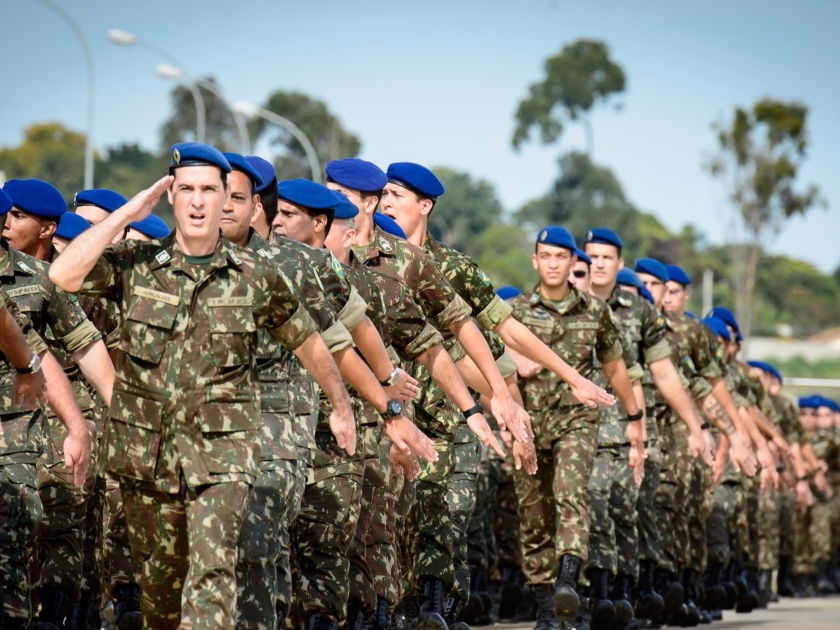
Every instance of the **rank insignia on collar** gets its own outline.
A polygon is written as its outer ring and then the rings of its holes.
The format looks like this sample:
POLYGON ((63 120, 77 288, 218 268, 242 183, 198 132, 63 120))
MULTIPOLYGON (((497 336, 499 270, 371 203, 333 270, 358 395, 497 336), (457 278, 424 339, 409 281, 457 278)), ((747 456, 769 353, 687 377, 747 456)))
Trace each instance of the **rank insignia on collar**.
POLYGON ((235 264, 239 265, 241 264, 241 260, 239 258, 233 251, 229 251, 229 255, 231 259, 235 264))
POLYGON ((22 261, 18 261, 18 265, 20 269, 26 273, 33 274, 36 272, 22 261))
POLYGON ((170 260, 170 255, 168 251, 162 250, 155 256, 155 260, 160 264, 164 264, 170 260))

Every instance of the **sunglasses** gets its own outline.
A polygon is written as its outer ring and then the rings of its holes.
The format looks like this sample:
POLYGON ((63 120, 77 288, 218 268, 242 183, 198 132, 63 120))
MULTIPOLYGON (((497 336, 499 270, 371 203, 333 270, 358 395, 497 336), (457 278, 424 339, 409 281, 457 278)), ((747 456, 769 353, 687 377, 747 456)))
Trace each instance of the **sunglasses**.
POLYGON ((575 270, 571 273, 577 278, 584 278, 588 275, 588 271, 582 270, 575 270))

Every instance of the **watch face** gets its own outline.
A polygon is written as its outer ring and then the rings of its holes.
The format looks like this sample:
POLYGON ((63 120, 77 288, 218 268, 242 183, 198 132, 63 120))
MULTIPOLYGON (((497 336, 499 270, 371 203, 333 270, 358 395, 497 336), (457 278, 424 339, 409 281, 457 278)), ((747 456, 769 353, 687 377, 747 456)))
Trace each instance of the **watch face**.
POLYGON ((395 400, 390 400, 387 405, 387 410, 390 415, 394 416, 398 415, 402 413, 402 405, 399 401, 395 400))

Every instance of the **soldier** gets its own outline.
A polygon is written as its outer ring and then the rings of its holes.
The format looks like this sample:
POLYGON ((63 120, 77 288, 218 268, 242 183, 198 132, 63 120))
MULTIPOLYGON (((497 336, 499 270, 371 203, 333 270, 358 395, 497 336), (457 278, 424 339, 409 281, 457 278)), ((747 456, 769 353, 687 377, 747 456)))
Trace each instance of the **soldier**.
MULTIPOLYGON (((589 515, 587 486, 597 445, 599 410, 579 404, 568 387, 553 374, 541 371, 523 381, 523 398, 533 421, 538 470, 534 477, 520 473, 515 476, 521 515, 525 573, 538 601, 537 629, 546 630, 557 628, 557 618, 574 621, 580 608, 580 596, 577 591, 579 571, 588 558, 589 515), (558 563, 557 587, 553 583, 558 563)), ((512 300, 513 314, 557 354, 565 357, 583 377, 590 378, 594 371, 596 358, 627 413, 626 429, 634 463, 644 459, 642 412, 633 394, 623 358, 619 332, 606 305, 571 286, 567 279, 575 260, 575 242, 570 233, 562 227, 552 226, 539 231, 531 264, 539 274, 539 284, 532 290, 512 300)))
POLYGON ((592 261, 584 251, 578 248, 575 253, 576 261, 571 273, 569 281, 580 291, 586 293, 590 292, 590 269, 592 261))
POLYGON ((169 235, 171 231, 167 224, 158 216, 153 213, 139 221, 130 223, 126 228, 123 238, 127 240, 138 240, 142 241, 157 240, 163 239, 169 235))
POLYGON ((246 160, 260 177, 260 183, 254 187, 255 199, 255 208, 250 220, 252 227, 262 239, 269 240, 271 232, 271 227, 277 212, 277 177, 273 164, 258 156, 246 156, 246 160))
POLYGON ((231 166, 218 150, 195 142, 173 145, 169 174, 72 242, 51 268, 51 276, 64 289, 108 296, 119 304, 123 325, 116 383, 106 431, 105 469, 119 478, 134 556, 141 562, 142 613, 149 627, 233 628, 237 542, 248 495, 258 468, 259 420, 254 373, 254 331, 266 327, 303 362, 333 402, 333 422, 340 447, 355 451, 355 436, 346 392, 324 342, 313 332, 314 324, 284 281, 266 262, 218 236, 221 214, 228 191, 226 178, 231 166), (175 233, 162 241, 126 241, 109 249, 109 244, 130 222, 144 219, 165 190, 177 221, 175 233))
POLYGON ((68 211, 63 214, 60 219, 52 240, 53 246, 56 252, 60 254, 73 239, 92 225, 89 221, 74 213, 68 211))

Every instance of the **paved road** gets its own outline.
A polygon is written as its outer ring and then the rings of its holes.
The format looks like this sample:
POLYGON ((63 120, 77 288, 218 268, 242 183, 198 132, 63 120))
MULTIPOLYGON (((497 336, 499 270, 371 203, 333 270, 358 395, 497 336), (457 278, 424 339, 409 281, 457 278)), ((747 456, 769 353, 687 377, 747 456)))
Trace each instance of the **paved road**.
MULTIPOLYGON (((707 626, 698 626, 715 630, 840 630, 840 597, 821 598, 800 600, 784 599, 777 603, 771 604, 769 609, 755 611, 749 614, 737 614, 731 611, 725 611, 723 620, 707 626)), ((533 628, 533 624, 506 625, 497 624, 491 627, 497 630, 533 628)))

